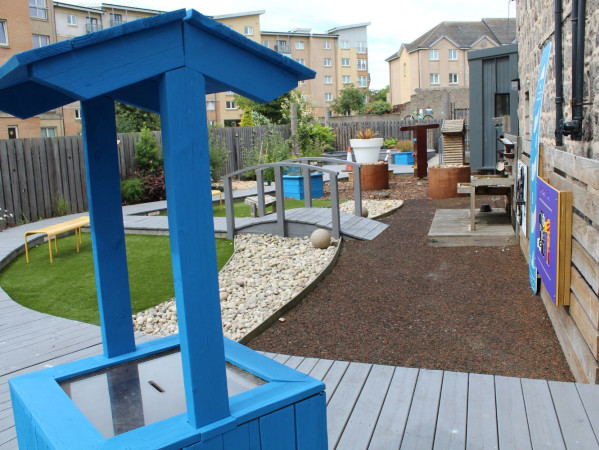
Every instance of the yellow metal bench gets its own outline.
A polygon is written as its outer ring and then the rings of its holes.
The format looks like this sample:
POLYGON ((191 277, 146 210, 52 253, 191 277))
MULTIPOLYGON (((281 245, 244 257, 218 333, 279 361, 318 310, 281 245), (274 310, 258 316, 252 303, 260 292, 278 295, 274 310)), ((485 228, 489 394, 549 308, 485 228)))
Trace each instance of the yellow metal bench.
POLYGON ((48 239, 48 244, 50 263, 53 263, 51 244, 52 238, 54 238, 55 250, 57 253, 57 235, 59 235, 71 231, 75 231, 76 244, 77 252, 79 252, 79 244, 81 241, 81 228, 90 224, 89 216, 81 216, 81 217, 57 224, 42 228, 26 232, 25 235, 25 244, 26 262, 29 263, 28 250, 28 243, 27 238, 29 235, 40 234, 45 234, 48 239))
POLYGON ((217 195, 219 196, 220 203, 220 207, 222 210, 222 191, 218 190, 212 190, 212 195, 213 197, 217 195))

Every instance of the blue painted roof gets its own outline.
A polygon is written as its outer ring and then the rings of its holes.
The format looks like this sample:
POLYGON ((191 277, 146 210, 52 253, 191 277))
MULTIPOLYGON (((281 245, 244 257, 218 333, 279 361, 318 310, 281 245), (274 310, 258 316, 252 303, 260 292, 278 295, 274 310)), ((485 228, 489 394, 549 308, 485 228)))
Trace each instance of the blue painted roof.
POLYGON ((231 90, 260 102, 269 101, 296 87, 298 81, 315 78, 314 71, 245 37, 229 28, 195 11, 182 9, 153 17, 129 22, 122 25, 14 55, 0 69, 0 110, 18 117, 27 118, 78 100, 84 100, 102 95, 155 112, 159 111, 158 82, 163 73, 186 65, 206 76, 207 94, 231 90))

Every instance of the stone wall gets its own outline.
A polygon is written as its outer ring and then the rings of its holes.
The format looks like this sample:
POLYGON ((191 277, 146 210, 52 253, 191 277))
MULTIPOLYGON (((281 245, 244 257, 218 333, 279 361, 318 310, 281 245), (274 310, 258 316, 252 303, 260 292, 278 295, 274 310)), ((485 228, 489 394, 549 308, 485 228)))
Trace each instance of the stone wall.
POLYGON ((411 101, 407 103, 402 112, 403 116, 422 109, 432 108, 433 112, 433 117, 436 119, 448 118, 450 114, 450 106, 452 103, 454 108, 469 108, 469 88, 456 88, 445 87, 439 88, 416 89, 415 94, 411 96, 411 101))
MULTIPOLYGON (((530 139, 530 134, 534 103, 534 97, 542 48, 549 42, 552 42, 552 49, 545 87, 540 130, 540 142, 545 145, 555 147, 555 83, 554 0, 519 0, 517 4, 517 24, 519 51, 519 75, 521 83, 519 110, 520 128, 523 137, 530 139)), ((599 0, 587 0, 586 17, 585 65, 584 76, 583 141, 573 141, 568 137, 564 137, 564 150, 577 155, 595 159, 599 159, 599 135, 599 61, 599 0)), ((564 122, 572 119, 570 103, 572 98, 572 65, 571 0, 563 0, 562 5, 563 62, 564 122)))

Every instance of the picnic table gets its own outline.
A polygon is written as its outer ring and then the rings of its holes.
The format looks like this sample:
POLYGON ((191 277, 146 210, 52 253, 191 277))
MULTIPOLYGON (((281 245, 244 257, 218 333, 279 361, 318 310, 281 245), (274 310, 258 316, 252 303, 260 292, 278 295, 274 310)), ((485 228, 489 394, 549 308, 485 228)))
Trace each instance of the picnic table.
POLYGON ((28 248, 28 242, 27 237, 36 234, 46 234, 48 241, 48 246, 50 263, 53 263, 51 243, 53 237, 54 238, 55 250, 57 253, 57 236, 70 231, 75 231, 76 247, 78 253, 79 251, 79 244, 81 241, 81 228, 90 224, 90 220, 89 216, 82 216, 77 218, 60 223, 30 231, 25 233, 25 244, 26 262, 29 263, 28 248))
MULTIPOLYGON (((250 205, 251 209, 251 217, 260 217, 258 209, 258 196, 251 196, 245 198, 244 202, 249 205, 250 205)), ((276 212, 276 198, 272 196, 268 195, 264 195, 264 202, 265 208, 272 206, 273 208, 273 213, 276 212)))

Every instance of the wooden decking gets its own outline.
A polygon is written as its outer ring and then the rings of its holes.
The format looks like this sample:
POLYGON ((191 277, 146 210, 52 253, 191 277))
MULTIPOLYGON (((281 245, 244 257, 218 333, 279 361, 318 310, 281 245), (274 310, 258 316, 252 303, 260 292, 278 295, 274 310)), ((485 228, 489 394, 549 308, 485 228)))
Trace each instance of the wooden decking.
POLYGON ((327 412, 329 449, 493 449, 497 448, 510 449, 562 448, 599 449, 599 386, 507 377, 345 362, 266 353, 271 358, 325 382, 327 395, 327 412))
MULTIPOLYGON (((287 235, 292 237, 309 235, 316 228, 325 228, 330 230, 332 226, 332 217, 330 208, 296 208, 285 212, 286 229, 287 235)), ((340 212, 341 235, 349 239, 372 240, 387 228, 386 224, 370 219, 359 217, 352 214, 340 212)), ((124 215, 124 224, 126 231, 137 233, 168 233, 168 218, 164 216, 124 215)), ((277 214, 273 213, 257 218, 235 218, 235 233, 268 233, 277 234, 277 214)), ((220 236, 226 236, 226 217, 214 217, 214 223, 215 233, 220 236)))

